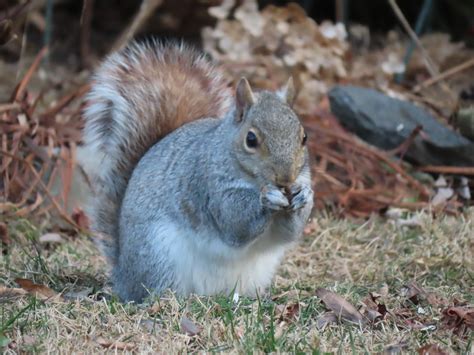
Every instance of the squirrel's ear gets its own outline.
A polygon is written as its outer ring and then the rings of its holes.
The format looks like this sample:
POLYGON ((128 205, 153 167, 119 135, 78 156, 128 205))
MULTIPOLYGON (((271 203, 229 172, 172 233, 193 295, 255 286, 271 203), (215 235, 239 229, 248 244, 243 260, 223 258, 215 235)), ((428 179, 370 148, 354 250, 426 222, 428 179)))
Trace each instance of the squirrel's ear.
POLYGON ((290 77, 287 82, 285 86, 280 89, 277 93, 278 96, 287 103, 290 107, 293 105, 295 97, 295 91, 294 82, 292 77, 290 77))
POLYGON ((236 89, 236 117, 237 121, 242 121, 243 117, 246 110, 255 103, 255 98, 253 94, 252 90, 246 78, 242 77, 239 82, 236 89))

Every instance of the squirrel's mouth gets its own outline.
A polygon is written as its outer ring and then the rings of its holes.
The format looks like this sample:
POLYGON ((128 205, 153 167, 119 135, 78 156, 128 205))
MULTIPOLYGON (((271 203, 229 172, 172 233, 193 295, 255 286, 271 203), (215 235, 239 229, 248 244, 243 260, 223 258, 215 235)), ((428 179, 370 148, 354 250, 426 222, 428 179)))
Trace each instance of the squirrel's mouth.
POLYGON ((274 180, 276 187, 283 190, 288 189, 295 183, 296 179, 296 174, 292 173, 286 173, 279 176, 277 175, 274 180))

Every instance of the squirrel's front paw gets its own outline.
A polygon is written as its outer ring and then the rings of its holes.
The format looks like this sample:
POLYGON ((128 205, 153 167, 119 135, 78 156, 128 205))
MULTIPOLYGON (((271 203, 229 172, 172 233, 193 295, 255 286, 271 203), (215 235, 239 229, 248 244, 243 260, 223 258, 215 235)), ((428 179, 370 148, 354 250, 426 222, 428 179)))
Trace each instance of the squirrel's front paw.
POLYGON ((291 188, 292 198, 291 196, 291 201, 289 209, 294 211, 300 209, 306 205, 313 200, 313 192, 310 186, 299 186, 299 185, 291 188))
POLYGON ((290 204, 286 196, 277 188, 270 185, 268 185, 262 188, 260 197, 261 205, 274 211, 287 209, 290 205, 290 204))

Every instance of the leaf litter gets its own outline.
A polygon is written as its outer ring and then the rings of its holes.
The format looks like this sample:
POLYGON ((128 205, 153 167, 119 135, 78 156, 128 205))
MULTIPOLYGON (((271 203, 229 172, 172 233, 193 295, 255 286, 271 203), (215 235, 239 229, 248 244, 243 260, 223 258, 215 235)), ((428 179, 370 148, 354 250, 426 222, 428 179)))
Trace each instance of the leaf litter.
MULTIPOLYGON (((252 82, 262 87, 275 89, 277 83, 285 82, 288 75, 288 67, 302 88, 296 105, 298 112, 302 114, 311 134, 310 147, 315 156, 315 182, 323 203, 334 204, 342 208, 344 214, 365 217, 375 211, 383 211, 387 206, 396 205, 405 210, 429 206, 430 198, 432 205, 442 187, 429 185, 430 196, 420 197, 421 190, 409 180, 406 175, 380 168, 393 158, 388 154, 377 152, 367 147, 342 129, 328 111, 325 94, 330 83, 342 80, 353 80, 357 61, 350 63, 346 60, 350 53, 344 28, 339 25, 326 22, 319 25, 307 17, 297 5, 280 8, 271 7, 261 12, 249 0, 236 10, 234 1, 225 1, 227 9, 215 8, 210 13, 219 19, 217 27, 202 36, 209 35, 208 44, 212 56, 220 61, 229 70, 229 81, 243 73, 251 77, 252 82), (265 43, 253 41, 256 35, 266 39, 265 43), (269 23, 278 30, 273 34, 268 31, 269 23), (298 42, 297 38, 306 30, 305 38, 298 42), (404 202, 411 198, 416 198, 416 203, 404 202), (238 35, 242 37, 237 41, 231 41, 238 35), (307 56, 310 51, 314 52, 312 57, 307 56)), ((360 324, 360 317, 375 321, 384 320, 387 310, 375 292, 368 295, 361 309, 357 309, 341 297, 324 289, 317 291, 330 311, 323 314, 318 321, 322 328, 341 319, 360 324)), ((376 72, 360 72, 360 78, 373 80, 378 86, 386 89, 391 80, 389 74, 397 72, 401 57, 392 52, 402 53, 403 47, 398 39, 389 42, 385 49, 387 61, 380 65, 368 66, 365 61, 365 68, 376 72)), ((48 205, 49 197, 42 189, 36 187, 31 191, 25 191, 21 200, 15 199, 1 206, 10 206, 9 211, 15 215, 25 215, 56 210, 65 215, 61 205, 43 208, 48 205)), ((22 109, 26 100, 35 99, 24 90, 29 79, 25 77, 22 81, 24 97, 11 103, 19 105, 5 111, 9 120, 13 118, 12 133, 18 129, 35 128, 35 121, 22 109)), ((443 321, 448 329, 472 329, 471 308, 453 306, 443 310, 443 321)), ((7 144, 27 162, 55 158, 36 146, 19 145, 18 135, 8 135, 7 144)), ((71 149, 69 143, 77 143, 76 132, 62 141, 56 141, 57 136, 65 135, 60 126, 56 127, 52 117, 69 110, 66 103, 63 109, 59 106, 52 110, 48 120, 58 131, 56 136, 48 137, 47 146, 57 149, 71 149)), ((417 285, 409 285, 410 301, 426 301, 431 305, 443 305, 432 300, 427 292, 417 285)), ((282 321, 290 321, 299 315, 300 307, 297 303, 279 307, 282 321)), ((106 349, 129 350, 136 345, 99 338, 97 343, 106 349)), ((180 323, 182 332, 192 336, 200 333, 200 327, 184 316, 180 323)), ((87 217, 80 211, 70 219, 84 229, 88 227, 87 217)), ((47 287, 31 283, 29 293, 35 295, 48 294, 47 287)), ((13 196, 18 193, 17 176, 9 175, 8 179, 13 196)), ((17 159, 3 154, 2 163, 9 167, 17 159)), ((449 203, 453 195, 440 194, 441 205, 449 203)), ((1 291, 21 295, 28 291, 13 288, 1 291)), ((419 59, 410 64, 416 71, 423 67, 419 59)), ((406 308, 405 316, 414 318, 413 309, 406 308)), ((446 60, 446 53, 439 53, 440 60, 446 60)), ((72 111, 58 118, 67 120, 72 111)), ((383 290, 379 293, 384 297, 388 296, 388 291, 383 290)), ((449 39, 443 38, 444 43, 454 46, 449 39)), ((406 173, 407 167, 400 163, 400 169, 406 173)), ((83 94, 79 92, 68 104, 83 94)), ((308 233, 314 232, 314 228, 308 229, 308 233)), ((419 220, 412 226, 419 226, 419 220)), ((421 323, 420 328, 427 326, 421 323)), ((46 121, 40 120, 40 125, 46 121)))
MULTIPOLYGON (((332 85, 342 82, 374 87, 391 95, 413 100, 416 96, 396 85, 393 74, 399 72, 406 42, 394 31, 389 33, 382 49, 366 51, 358 55, 350 45, 346 29, 342 24, 325 21, 319 24, 307 16, 299 5, 292 3, 284 7, 268 6, 259 11, 255 0, 240 2, 230 0, 209 9, 209 14, 217 19, 215 27, 204 28, 202 34, 204 49, 216 60, 221 63, 230 83, 242 76, 247 76, 255 86, 267 89, 275 89, 291 75, 294 79, 299 91, 294 107, 302 118, 309 135, 308 145, 312 154, 313 185, 316 191, 316 205, 320 208, 335 208, 335 212, 356 217, 367 217, 374 212, 381 212, 390 207, 397 207, 409 210, 431 208, 433 212, 445 211, 456 214, 462 204, 453 197, 454 191, 447 189, 438 189, 430 182, 421 183, 411 176, 413 168, 397 159, 391 152, 384 152, 368 146, 341 127, 337 120, 330 112, 326 94, 332 85)), ((440 66, 449 61, 452 51, 465 52, 463 44, 452 42, 448 35, 441 34, 430 34, 420 38, 434 62, 440 66)), ((423 57, 416 53, 406 69, 406 75, 426 71, 423 57)), ((394 151, 404 152, 411 142, 407 141, 394 151)), ((436 102, 442 102, 442 98, 437 98, 436 102)), ((423 98, 418 98, 423 106, 423 98)), ((443 117, 449 117, 452 112, 443 117)))
POLYGON ((196 324, 191 320, 185 316, 183 316, 180 321, 180 323, 181 331, 186 334, 190 336, 195 336, 199 334, 202 330, 202 328, 196 324))
POLYGON ((442 311, 443 317, 441 321, 445 329, 453 330, 453 332, 457 334, 462 336, 470 331, 474 331, 474 306, 452 306, 442 311))
MULTIPOLYGON (((238 1, 228 0, 209 8, 209 14, 217 20, 215 27, 207 27, 202 30, 203 48, 223 67, 229 83, 245 74, 256 87, 275 90, 292 75, 300 91, 294 107, 303 120, 309 135, 308 145, 312 154, 313 185, 318 192, 315 197, 317 208, 326 208, 341 215, 366 218, 373 213, 381 213, 391 206, 411 210, 431 208, 433 212, 448 211, 455 214, 466 203, 436 192, 432 182, 419 183, 413 176, 413 168, 397 159, 391 152, 382 152, 362 142, 342 128, 330 111, 326 94, 332 85, 339 83, 359 83, 411 99, 418 98, 421 104, 440 101, 417 97, 395 84, 392 73, 397 72, 407 43, 395 32, 389 32, 382 48, 360 53, 351 44, 345 25, 328 21, 316 23, 295 2, 281 7, 270 5, 260 10, 255 0, 238 1)), ((88 85, 78 86, 41 110, 41 95, 29 90, 29 84, 39 67, 46 50, 42 50, 12 93, 10 101, 0 106, 1 149, 0 157, 2 183, 5 191, 5 201, 0 200, 1 207, 11 216, 32 216, 57 215, 76 229, 86 230, 89 226, 87 217, 79 207, 71 216, 67 210, 74 170, 76 150, 81 141, 83 95, 89 90, 88 85), (51 183, 59 176, 63 177, 62 191, 53 194, 51 183)), ((452 42, 448 35, 430 34, 420 39, 436 65, 441 68, 449 64, 452 52, 462 54, 466 51, 462 44, 452 42)), ((425 70, 423 58, 416 52, 407 67, 407 75, 414 75, 425 70)), ((452 191, 456 195, 470 196, 465 189, 452 191)))
POLYGON ((320 298, 326 307, 332 311, 338 320, 341 319, 354 323, 362 325, 366 322, 362 314, 351 304, 343 298, 335 293, 323 288, 318 288, 316 291, 316 296, 320 298))
POLYGON ((21 288, 30 294, 42 300, 48 300, 56 298, 62 298, 57 292, 46 286, 40 284, 36 284, 30 280, 21 278, 16 278, 15 281, 21 288))

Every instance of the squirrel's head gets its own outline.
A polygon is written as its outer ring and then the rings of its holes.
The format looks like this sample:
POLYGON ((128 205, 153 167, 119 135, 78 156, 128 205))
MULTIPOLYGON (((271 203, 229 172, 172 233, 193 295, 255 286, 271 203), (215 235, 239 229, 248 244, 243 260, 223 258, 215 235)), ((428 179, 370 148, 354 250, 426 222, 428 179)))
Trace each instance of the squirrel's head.
POLYGON ((253 92, 247 80, 243 77, 239 82, 236 89, 236 107, 234 119, 239 127, 239 133, 234 142, 237 159, 242 168, 250 175, 257 178, 263 178, 263 184, 271 183, 280 187, 289 187, 294 183, 304 165, 306 150, 306 135, 299 119, 291 107, 295 94, 293 83, 291 77, 284 88, 276 92, 263 91, 253 92))

